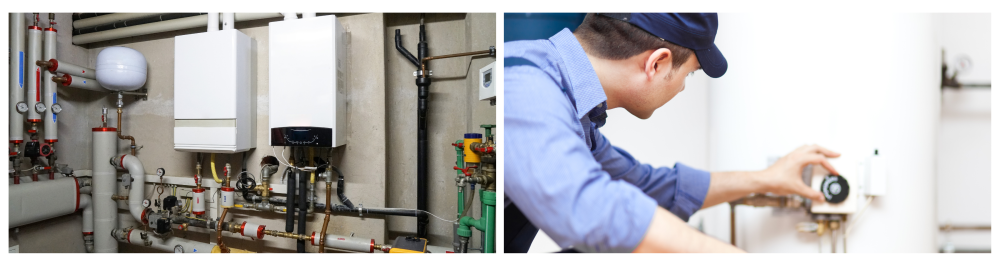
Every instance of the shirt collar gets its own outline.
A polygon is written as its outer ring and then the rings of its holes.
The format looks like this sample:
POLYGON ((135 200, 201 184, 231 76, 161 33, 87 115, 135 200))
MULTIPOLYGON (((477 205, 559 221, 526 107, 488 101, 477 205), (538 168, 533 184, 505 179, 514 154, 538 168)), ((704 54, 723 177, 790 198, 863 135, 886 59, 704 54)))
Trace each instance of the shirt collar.
POLYGON ((592 121, 596 122, 599 127, 603 126, 606 115, 606 104, 607 98, 594 69, 589 60, 581 45, 569 29, 564 29, 549 39, 553 44, 558 52, 568 73, 566 76, 569 80, 571 95, 575 100, 577 119, 581 119, 588 114, 592 121))

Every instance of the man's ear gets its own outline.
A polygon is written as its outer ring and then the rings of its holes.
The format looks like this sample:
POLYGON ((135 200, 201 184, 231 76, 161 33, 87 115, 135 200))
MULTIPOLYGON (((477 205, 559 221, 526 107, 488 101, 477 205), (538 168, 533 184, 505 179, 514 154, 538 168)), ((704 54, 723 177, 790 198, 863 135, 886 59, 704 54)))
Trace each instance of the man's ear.
POLYGON ((646 58, 644 71, 647 76, 647 80, 652 80, 655 76, 661 73, 668 73, 673 70, 673 64, 671 63, 672 59, 672 53, 669 49, 665 48, 660 48, 655 50, 646 58))

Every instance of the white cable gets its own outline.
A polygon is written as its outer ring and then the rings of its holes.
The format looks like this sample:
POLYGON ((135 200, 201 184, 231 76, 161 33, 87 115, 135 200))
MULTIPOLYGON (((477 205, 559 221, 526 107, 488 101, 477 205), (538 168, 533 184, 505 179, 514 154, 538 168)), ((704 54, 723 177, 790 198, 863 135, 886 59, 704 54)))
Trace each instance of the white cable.
MULTIPOLYGON (((442 218, 428 211, 422 210, 415 210, 418 211, 423 212, 428 214, 440 220, 451 223, 455 223, 459 221, 459 219, 449 220, 442 218)), ((386 210, 412 210, 414 209, 396 208, 383 208, 386 210)))
POLYGON ((272 153, 276 156, 280 158, 282 158, 278 161, 284 163, 286 167, 289 167, 297 169, 302 171, 311 172, 315 171, 318 168, 314 167, 296 167, 291 165, 285 160, 284 155, 285 148, 284 147, 281 156, 277 155, 275 149, 274 151, 274 146, 272 146, 272 153))
POLYGON ((870 205, 874 198, 873 196, 868 196, 868 199, 867 199, 865 204, 859 212, 855 215, 853 219, 850 223, 845 229, 845 237, 846 239, 846 235, 850 233, 851 229, 853 229, 857 224, 863 215, 863 214, 868 207, 870 205))

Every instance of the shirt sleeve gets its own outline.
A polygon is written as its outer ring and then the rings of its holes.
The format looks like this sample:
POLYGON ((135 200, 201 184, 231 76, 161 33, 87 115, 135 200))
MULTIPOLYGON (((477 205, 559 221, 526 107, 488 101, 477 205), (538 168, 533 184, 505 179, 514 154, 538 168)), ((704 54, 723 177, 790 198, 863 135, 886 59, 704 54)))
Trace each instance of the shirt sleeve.
POLYGON ((550 236, 561 248, 572 248, 584 252, 631 252, 643 238, 656 208, 656 202, 637 187, 620 179, 613 179, 594 158, 583 140, 579 125, 575 118, 574 109, 553 79, 537 68, 525 66, 505 67, 504 112, 504 192, 521 210, 527 219, 550 236))
POLYGON ((604 171, 608 172, 611 178, 617 180, 623 180, 636 186, 646 194, 655 199, 658 205, 666 209, 686 222, 693 214, 702 207, 705 198, 710 184, 710 173, 706 171, 695 169, 681 163, 676 163, 673 168, 664 167, 655 168, 648 164, 641 164, 627 152, 619 148, 612 146, 607 138, 597 130, 595 130, 595 144, 592 152, 594 157, 601 165, 604 171))

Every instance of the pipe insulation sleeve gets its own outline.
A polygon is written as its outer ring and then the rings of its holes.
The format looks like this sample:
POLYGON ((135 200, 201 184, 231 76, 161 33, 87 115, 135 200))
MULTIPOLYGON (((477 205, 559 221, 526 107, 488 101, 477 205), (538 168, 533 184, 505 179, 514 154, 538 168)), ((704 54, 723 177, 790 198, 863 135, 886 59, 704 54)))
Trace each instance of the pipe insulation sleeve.
POLYGON ((193 28, 206 25, 208 19, 208 15, 195 16, 158 22, 133 26, 117 29, 77 35, 72 37, 72 43, 78 45, 86 44, 103 41, 144 35, 171 31, 183 29, 193 28))
POLYGON ((140 160, 134 156, 125 154, 127 155, 121 155, 111 158, 111 163, 118 169, 127 170, 132 178, 132 182, 129 194, 128 203, 128 207, 129 211, 136 220, 143 224, 147 223, 143 221, 143 215, 145 208, 142 204, 145 197, 145 174, 143 166, 140 160))
POLYGON ((247 222, 243 222, 240 229, 241 235, 252 238, 263 239, 264 233, 266 226, 262 225, 255 224, 247 222))
POLYGON ((27 51, 25 84, 25 89, 24 101, 29 108, 25 117, 28 122, 41 122, 41 114, 37 112, 34 107, 37 103, 41 101, 41 74, 43 69, 34 63, 42 58, 42 31, 40 27, 29 26, 27 30, 27 51))
POLYGON ((225 30, 234 30, 235 28, 235 13, 222 13, 222 29, 225 30))
MULTIPOLYGON (((173 252, 175 251, 175 247, 179 245, 183 248, 184 253, 211 253, 213 245, 211 244, 174 236, 164 238, 153 236, 147 236, 148 240, 152 243, 149 247, 162 251, 173 252)), ((141 237, 142 230, 133 230, 127 234, 126 240, 118 240, 121 242, 141 246, 145 246, 142 238, 141 237)))
POLYGON ((46 69, 51 72, 60 73, 82 77, 90 79, 96 79, 96 71, 93 69, 72 64, 64 62, 54 58, 49 58, 49 64, 50 66, 46 69))
POLYGON ((9 140, 13 142, 16 141, 23 141, 24 128, 23 115, 16 110, 16 104, 23 101, 25 96, 24 91, 26 58, 25 41, 26 20, 24 18, 23 13, 10 13, 9 30, 9 46, 10 51, 9 62, 9 121, 9 140))
POLYGON ((106 15, 83 19, 75 20, 72 24, 73 28, 85 28, 99 26, 108 24, 112 24, 117 22, 149 17, 160 15, 165 13, 115 13, 106 15))
POLYGON ((9 186, 9 229, 73 213, 78 210, 79 198, 78 185, 75 178, 60 178, 55 180, 36 182, 30 182, 9 186))
POLYGON ((79 207, 83 209, 82 216, 83 219, 82 232, 85 235, 92 235, 94 231, 94 218, 92 198, 91 195, 81 194, 79 202, 80 206, 79 207))
MULTIPOLYGON (((330 248, 367 253, 374 253, 375 240, 370 238, 359 238, 341 235, 327 234, 324 242, 326 248, 330 248)), ((318 245, 319 236, 314 233, 312 243, 314 245, 318 245)))
POLYGON ((65 74, 60 77, 64 80, 58 84, 64 87, 76 88, 100 92, 110 92, 102 86, 95 80, 82 77, 75 77, 71 75, 65 74))
MULTIPOLYGON (((43 117, 43 121, 44 139, 48 142, 53 142, 58 140, 58 134, 57 115, 53 109, 53 105, 58 102, 56 90, 56 83, 52 80, 53 74, 45 69, 42 72, 42 78, 38 81, 42 82, 43 90, 42 95, 42 101, 46 108, 43 117)), ((48 28, 43 32, 44 38, 43 47, 43 56, 42 60, 47 61, 55 58, 56 54, 57 38, 57 32, 52 28, 48 28)))
POLYGON ((219 23, 220 19, 219 14, 218 12, 211 12, 206 15, 208 16, 207 23, 207 31, 210 32, 218 31, 219 29, 219 23))
POLYGON ((93 181, 92 202, 94 206, 94 229, 95 253, 118 253, 118 244, 110 234, 118 225, 117 204, 111 197, 117 192, 116 169, 108 162, 108 158, 115 155, 117 147, 117 131, 113 128, 94 128, 93 133, 92 167, 93 171, 93 181))

